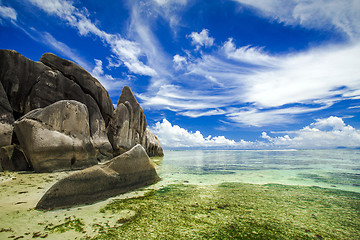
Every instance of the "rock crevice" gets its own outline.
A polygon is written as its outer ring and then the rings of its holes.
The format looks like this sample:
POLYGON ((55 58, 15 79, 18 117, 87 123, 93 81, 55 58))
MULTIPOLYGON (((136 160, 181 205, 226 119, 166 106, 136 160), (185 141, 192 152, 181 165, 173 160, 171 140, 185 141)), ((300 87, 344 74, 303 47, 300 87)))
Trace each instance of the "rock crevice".
POLYGON ((122 91, 117 104, 117 107, 114 112, 113 117, 110 121, 107 130, 109 139, 115 154, 120 154, 128 150, 137 144, 141 144, 145 148, 148 155, 151 156, 163 156, 163 151, 157 137, 152 137, 154 136, 147 128, 147 123, 145 115, 140 105, 137 101, 133 93, 129 87, 125 86, 122 91))

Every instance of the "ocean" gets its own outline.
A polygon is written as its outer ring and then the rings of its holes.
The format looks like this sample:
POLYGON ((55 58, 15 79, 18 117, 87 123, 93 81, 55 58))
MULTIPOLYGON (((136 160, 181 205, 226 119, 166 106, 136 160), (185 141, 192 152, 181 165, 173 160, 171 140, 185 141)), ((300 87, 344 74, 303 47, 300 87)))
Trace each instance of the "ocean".
POLYGON ((261 184, 274 183, 290 185, 315 186, 356 192, 360 192, 360 150, 337 149, 335 150, 182 150, 166 150, 159 171, 160 175, 165 182, 186 182, 194 184, 217 184, 225 182, 235 182, 261 184))

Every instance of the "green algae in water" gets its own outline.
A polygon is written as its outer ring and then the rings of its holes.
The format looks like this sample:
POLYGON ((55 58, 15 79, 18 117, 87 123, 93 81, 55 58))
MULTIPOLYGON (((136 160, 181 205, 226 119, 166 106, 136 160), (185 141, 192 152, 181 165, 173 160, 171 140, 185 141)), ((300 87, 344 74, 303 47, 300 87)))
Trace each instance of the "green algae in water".
POLYGON ((304 173, 298 174, 298 177, 306 179, 310 179, 319 182, 332 184, 349 185, 356 186, 360 186, 360 174, 354 173, 333 172, 329 172, 322 175, 318 174, 310 173, 304 173))
POLYGON ((62 233, 71 230, 73 230, 77 232, 84 232, 84 225, 85 225, 82 219, 74 217, 73 219, 71 216, 66 218, 65 219, 64 223, 56 225, 50 224, 45 227, 45 230, 51 233, 56 232, 62 233))
POLYGON ((151 191, 143 197, 121 200, 116 200, 104 207, 102 211, 109 211, 115 215, 119 212, 126 210, 135 212, 131 218, 121 220, 117 226, 98 226, 98 234, 92 239, 228 239, 232 238, 243 239, 316 239, 338 238, 343 239, 360 239, 360 194, 351 192, 311 187, 289 186, 275 184, 259 185, 232 183, 225 183, 218 185, 203 186, 185 185, 169 185, 157 191, 151 191))

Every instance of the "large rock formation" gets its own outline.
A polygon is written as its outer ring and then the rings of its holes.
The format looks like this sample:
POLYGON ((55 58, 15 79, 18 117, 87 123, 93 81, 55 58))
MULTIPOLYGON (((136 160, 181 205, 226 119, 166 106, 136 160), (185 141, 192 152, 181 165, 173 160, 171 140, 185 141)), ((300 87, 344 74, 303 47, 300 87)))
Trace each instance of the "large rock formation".
POLYGON ((146 118, 143 111, 129 87, 125 86, 123 89, 118 101, 116 110, 115 110, 112 118, 108 126, 108 136, 114 150, 114 154, 120 154, 130 149, 137 144, 141 144, 145 148, 148 155, 151 156, 163 156, 163 151, 157 137, 150 132, 147 128, 146 118))
POLYGON ((45 194, 37 204, 36 209, 41 209, 45 210, 57 208, 63 208, 81 204, 87 204, 123 193, 136 188, 156 182, 159 178, 152 162, 147 155, 144 149, 141 145, 137 145, 129 151, 103 164, 97 165, 90 168, 79 171, 61 180, 53 185, 45 194))
POLYGON ((14 123, 14 129, 19 141, 32 165, 33 169, 38 172, 44 172, 66 170, 80 169, 97 164, 95 156, 95 150, 91 142, 89 124, 88 120, 89 116, 86 105, 76 101, 70 100, 62 100, 42 109, 36 109, 28 113, 14 123))
MULTIPOLYGON (((34 62, 26 58, 17 52, 8 50, 0 50, 0 79, 13 113, 13 118, 17 119, 34 109, 42 108, 61 100, 76 100, 86 105, 89 111, 90 131, 93 143, 97 151, 97 158, 100 160, 112 159, 112 147, 108 140, 106 132, 106 121, 108 122, 112 115, 114 109, 110 98, 107 92, 96 79, 79 66, 70 61, 62 59, 52 54, 44 54, 40 62, 34 62)), ((1 137, 0 142, 7 138, 1 137)), ((9 129, 7 124, 5 129, 9 129)), ((0 98, 1 96, 1 87, 0 89, 0 98)), ((1 130, 1 134, 5 132, 1 130)))
POLYGON ((150 156, 162 156, 163 152, 157 137, 148 130, 144 113, 129 87, 124 88, 115 111, 108 93, 98 80, 93 77, 81 67, 70 61, 62 59, 50 53, 45 53, 38 62, 31 61, 15 51, 9 50, 0 50, 0 147, 3 154, 0 158, 0 163, 10 170, 20 170, 34 167, 34 171, 52 171, 83 168, 96 163, 105 161, 130 149, 137 144, 141 144, 150 156), (76 112, 83 114, 78 124, 64 124, 72 121, 78 117, 76 112), (14 159, 22 155, 21 159, 14 159), (59 102, 63 100, 68 102, 59 102))

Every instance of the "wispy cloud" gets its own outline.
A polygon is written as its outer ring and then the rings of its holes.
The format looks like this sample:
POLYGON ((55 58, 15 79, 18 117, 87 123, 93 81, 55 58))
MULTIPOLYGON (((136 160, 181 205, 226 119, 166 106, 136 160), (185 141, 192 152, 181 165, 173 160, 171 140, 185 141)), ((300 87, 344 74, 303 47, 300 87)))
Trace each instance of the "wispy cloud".
POLYGON ((47 0, 28 0, 33 4, 49 14, 56 16, 78 30, 79 34, 84 35, 92 34, 98 37, 110 46, 111 50, 113 53, 114 61, 123 63, 131 72, 142 75, 155 76, 157 72, 138 59, 144 55, 143 50, 137 43, 123 38, 118 34, 110 34, 98 28, 88 17, 89 14, 86 8, 79 9, 75 7, 71 1, 47 0))
POLYGON ((351 39, 359 39, 360 35, 360 27, 358 23, 360 22, 360 15, 358 14, 360 10, 360 2, 356 0, 339 1, 335 0, 310 0, 306 1, 292 0, 259 0, 255 1, 249 0, 233 0, 235 1, 248 6, 252 7, 257 10, 264 16, 274 19, 287 25, 300 25, 306 28, 328 29, 329 30, 335 29, 347 35, 351 39))
POLYGON ((328 100, 342 94, 345 99, 345 94, 351 91, 360 89, 360 83, 359 79, 360 69, 360 61, 357 57, 360 52, 360 44, 355 45, 350 45, 319 48, 310 50, 299 54, 280 57, 276 63, 276 68, 260 70, 246 76, 243 80, 246 85, 245 97, 247 102, 253 102, 259 106, 266 107, 274 107, 281 106, 292 103, 315 103, 325 105, 329 102, 328 100))
POLYGON ((178 26, 181 25, 181 13, 185 8, 188 2, 188 0, 154 0, 152 1, 156 4, 152 6, 153 11, 154 11, 168 21, 170 27, 175 34, 177 33, 178 26))
POLYGON ((108 74, 105 74, 103 68, 103 64, 101 60, 95 59, 95 65, 91 72, 92 75, 99 80, 102 85, 107 89, 117 90, 121 90, 124 86, 129 85, 130 82, 124 79, 120 80, 121 79, 116 79, 112 76, 108 74))
POLYGON ((42 33, 36 31, 34 32, 37 36, 38 37, 33 37, 33 39, 37 39, 39 41, 45 42, 45 44, 49 46, 56 51, 60 53, 70 59, 74 61, 88 71, 90 71, 91 67, 89 63, 85 60, 77 53, 67 45, 64 43, 59 41, 53 37, 50 33, 46 32, 42 33))
POLYGON ((247 107, 243 108, 229 108, 225 113, 227 118, 233 123, 238 123, 242 125, 249 126, 260 127, 273 125, 272 126, 294 123, 296 120, 295 118, 301 114, 312 112, 324 109, 325 107, 312 108, 302 107, 286 107, 278 109, 258 109, 255 107, 247 107))
POLYGON ((242 62, 247 63, 265 66, 272 66, 274 61, 276 58, 269 55, 263 52, 263 48, 261 47, 257 47, 245 46, 238 48, 237 49, 235 45, 232 38, 230 38, 222 47, 224 53, 227 58, 242 62))
POLYGON ((50 33, 46 32, 40 32, 33 28, 29 32, 17 25, 20 29, 26 33, 29 37, 35 41, 40 42, 52 48, 55 52, 59 53, 66 58, 73 61, 92 74, 96 78, 97 78, 104 87, 109 90, 121 90, 123 86, 127 85, 131 82, 125 79, 116 79, 112 76, 108 74, 105 74, 103 68, 101 60, 95 59, 95 65, 93 68, 91 63, 90 63, 74 50, 64 43, 54 38, 50 33))
MULTIPOLYGON (((106 56, 109 62, 108 69, 121 66, 127 67, 130 73, 149 76, 150 80, 146 91, 138 95, 144 108, 167 109, 174 111, 183 116, 196 117, 215 115, 222 115, 231 123, 260 126, 293 122, 298 115, 327 108, 340 101, 347 99, 358 99, 360 95, 360 59, 360 44, 355 40, 359 34, 358 15, 359 3, 351 0, 344 3, 332 0, 326 1, 289 1, 281 0, 257 1, 237 0, 237 2, 250 6, 264 16, 289 25, 298 25, 308 28, 335 28, 347 35, 352 41, 336 46, 323 46, 309 49, 303 52, 291 53, 280 55, 271 55, 264 46, 236 45, 237 39, 228 38, 226 42, 220 43, 211 35, 211 29, 203 29, 199 32, 192 32, 186 36, 189 42, 199 51, 201 47, 205 52, 186 49, 182 52, 167 54, 154 31, 159 18, 165 19, 174 32, 181 24, 181 14, 188 4, 187 0, 178 0, 128 1, 129 15, 126 38, 116 33, 109 33, 101 29, 91 20, 90 13, 84 8, 76 8, 74 3, 70 1, 48 0, 28 0, 49 14, 56 16, 78 31, 82 36, 97 36, 112 52, 111 56, 106 56)), ((96 67, 90 69, 104 84, 113 87, 121 85, 103 72, 103 62, 96 61, 96 67)))
MULTIPOLYGON (((220 107, 230 121, 255 126, 264 126, 276 123, 279 124, 292 122, 298 114, 325 109, 340 101, 348 99, 358 99, 360 90, 360 59, 356 56, 360 55, 360 44, 348 44, 327 46, 310 49, 304 52, 272 56, 263 52, 260 48, 246 46, 237 48, 230 39, 211 53, 202 55, 201 57, 181 62, 183 68, 187 68, 187 74, 178 77, 190 83, 186 83, 195 94, 190 96, 190 100, 201 97, 195 93, 201 93, 200 89, 207 94, 217 97, 217 104, 208 104, 210 99, 204 98, 203 101, 205 106, 213 106, 213 110, 220 107), (303 106, 294 108, 291 104, 303 104, 303 106), (224 106, 240 106, 237 108, 228 108, 224 106), (242 109, 243 105, 250 106, 242 109), (189 79, 194 79, 191 83, 189 79)), ((201 110, 209 114, 209 107, 201 110)), ((192 116, 202 116, 198 112, 192 116)))
POLYGON ((195 118, 205 116, 223 115, 226 113, 224 110, 220 109, 213 109, 215 110, 203 111, 187 111, 181 112, 181 115, 190 117, 195 118))
POLYGON ((1 5, 1 1, 0 3, 0 18, 7 19, 9 19, 15 21, 17 20, 17 13, 14 9, 10 7, 4 6, 1 5))
POLYGON ((139 94, 138 97, 144 101, 142 105, 145 109, 150 107, 154 109, 158 108, 159 109, 165 108, 174 111, 194 110, 214 108, 219 105, 216 102, 216 97, 212 97, 206 94, 201 94, 201 93, 185 89, 181 89, 180 87, 173 85, 162 85, 157 92, 153 95, 149 95, 149 93, 143 94, 139 94))
POLYGON ((161 143, 165 148, 182 148, 201 147, 227 149, 311 149, 324 148, 322 149, 341 147, 356 148, 360 147, 360 130, 356 129, 349 125, 346 125, 341 118, 332 116, 324 119, 318 119, 313 123, 297 131, 292 131, 288 134, 271 137, 264 131, 258 141, 247 141, 243 140, 237 141, 225 138, 224 136, 213 136, 204 137, 199 131, 191 132, 177 125, 172 125, 168 120, 164 119, 153 126, 151 126, 151 130, 158 136, 161 143))

